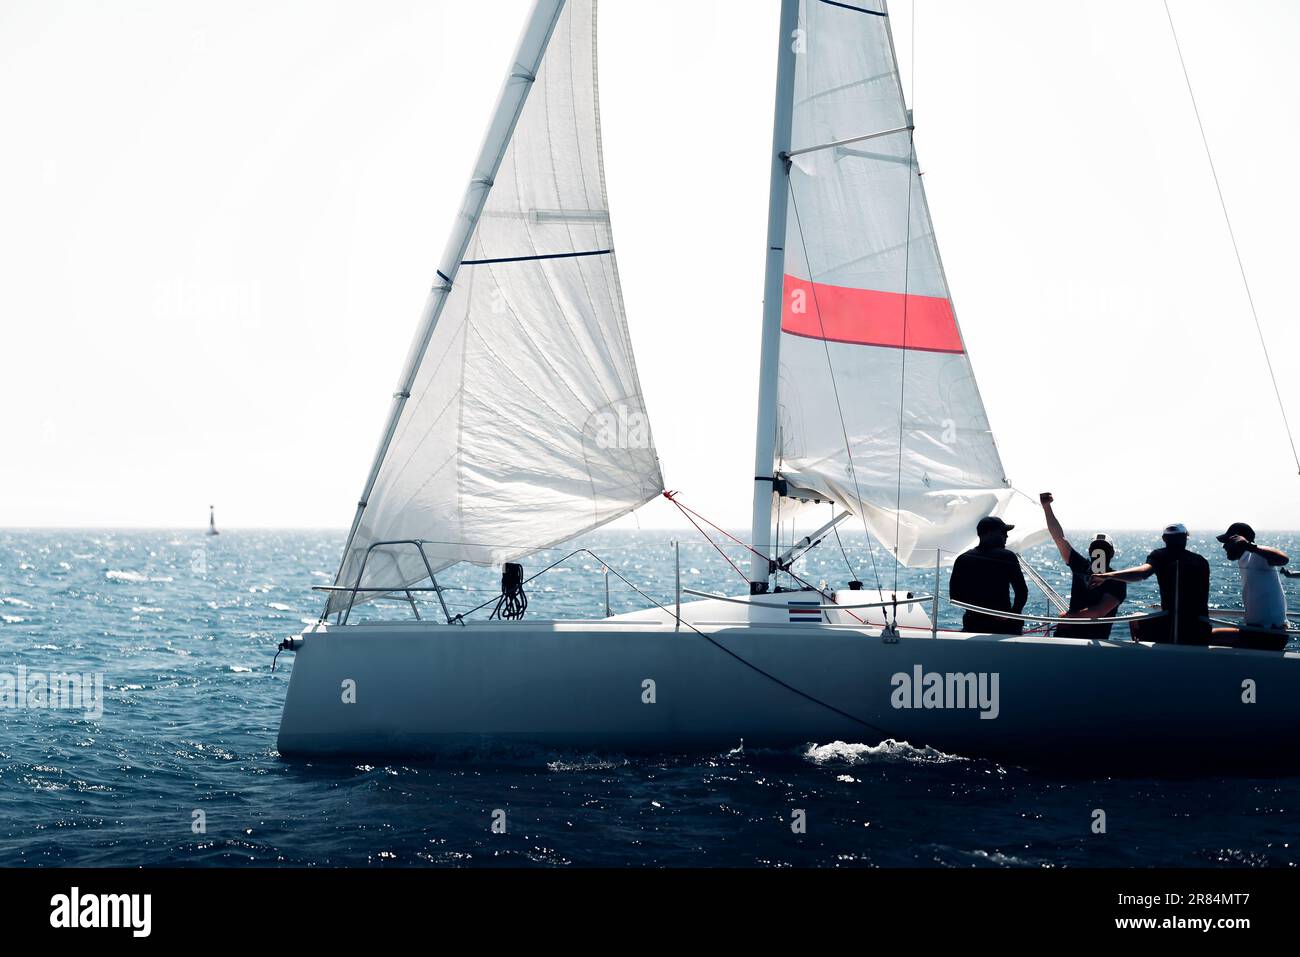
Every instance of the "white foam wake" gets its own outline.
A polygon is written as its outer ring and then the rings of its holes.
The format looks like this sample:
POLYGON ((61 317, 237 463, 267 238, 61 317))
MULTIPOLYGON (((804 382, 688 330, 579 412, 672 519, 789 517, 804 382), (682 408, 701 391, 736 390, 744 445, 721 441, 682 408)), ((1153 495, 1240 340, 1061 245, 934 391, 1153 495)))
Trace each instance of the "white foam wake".
POLYGON ((948 754, 928 746, 918 748, 905 741, 901 742, 891 738, 874 745, 836 741, 822 745, 811 745, 804 751, 804 757, 819 765, 835 763, 854 764, 865 764, 884 761, 897 762, 937 764, 968 761, 965 757, 948 754))

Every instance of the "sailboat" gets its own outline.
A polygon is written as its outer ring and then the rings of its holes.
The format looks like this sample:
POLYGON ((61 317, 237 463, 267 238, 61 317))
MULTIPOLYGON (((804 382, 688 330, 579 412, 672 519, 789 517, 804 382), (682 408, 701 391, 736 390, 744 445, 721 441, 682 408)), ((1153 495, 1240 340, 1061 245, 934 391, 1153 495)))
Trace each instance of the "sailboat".
POLYGON ((210 505, 210 513, 209 526, 206 534, 209 536, 215 536, 220 534, 215 525, 215 507, 210 505))
POLYGON ((1042 513, 1007 480, 958 324, 925 198, 885 0, 781 0, 778 42, 761 349, 748 587, 731 596, 695 596, 678 584, 675 602, 591 621, 478 619, 450 609, 437 575, 458 562, 504 568, 501 608, 519 607, 522 559, 616 520, 666 492, 629 337, 605 188, 597 91, 596 0, 535 0, 405 362, 320 622, 281 645, 296 654, 278 737, 280 753, 388 755, 520 747, 632 752, 894 739, 951 753, 1020 763, 1254 765, 1295 763, 1300 722, 1300 655, 1169 644, 961 633, 938 629, 938 570, 974 543, 978 519, 995 515, 1015 524, 1020 548, 1044 537, 1042 513), (789 550, 773 546, 774 516, 828 506, 835 515, 806 545, 843 522, 859 523, 901 566, 936 568, 934 595, 901 594, 882 579, 827 589, 792 579, 789 550), (409 602, 410 621, 365 620, 365 605, 382 597, 409 602))

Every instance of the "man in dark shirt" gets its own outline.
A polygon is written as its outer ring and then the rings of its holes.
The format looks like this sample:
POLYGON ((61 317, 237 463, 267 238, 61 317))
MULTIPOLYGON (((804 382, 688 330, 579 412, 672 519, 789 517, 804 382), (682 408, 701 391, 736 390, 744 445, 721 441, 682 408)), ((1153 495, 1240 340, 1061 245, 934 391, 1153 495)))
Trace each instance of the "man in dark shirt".
MULTIPOLYGON (((1095 588, 1089 581, 1094 573, 1108 572, 1115 553, 1114 545, 1104 533, 1097 533, 1088 548, 1088 558, 1077 552, 1066 539, 1052 507, 1054 499, 1051 493, 1040 493, 1040 502, 1044 510, 1048 531, 1072 573, 1070 600, 1066 617, 1086 619, 1113 617, 1126 597, 1127 584, 1119 580, 1108 581, 1095 588)), ((1111 623, 1087 624, 1059 624, 1054 632, 1057 637, 1096 639, 1108 639, 1111 631, 1111 623)))
MULTIPOLYGON (((950 599, 998 611, 1021 613, 1028 599, 1028 589, 1016 554, 1006 548, 1007 533, 1014 527, 991 515, 980 520, 977 526, 979 545, 956 558, 950 580, 950 599)), ((1023 625, 1019 620, 1006 619, 967 610, 963 618, 963 631, 998 634, 1021 634, 1023 625)))
POLYGON ((1174 524, 1166 527, 1162 536, 1165 546, 1152 551, 1144 564, 1127 569, 1094 575, 1091 582, 1096 586, 1112 579, 1132 583, 1157 575, 1162 609, 1168 613, 1164 618, 1134 624, 1134 640, 1199 645, 1209 645, 1211 628, 1207 620, 1210 577, 1210 567, 1207 559, 1187 549, 1188 531, 1183 524, 1174 524))

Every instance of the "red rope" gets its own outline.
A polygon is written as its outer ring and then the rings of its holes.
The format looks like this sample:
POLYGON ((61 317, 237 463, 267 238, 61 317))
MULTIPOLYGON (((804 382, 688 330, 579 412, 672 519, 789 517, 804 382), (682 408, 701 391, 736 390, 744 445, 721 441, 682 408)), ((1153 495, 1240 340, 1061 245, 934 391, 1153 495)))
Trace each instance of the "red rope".
POLYGON ((664 491, 664 496, 689 517, 693 515, 727 538, 756 555, 763 558, 767 557, 751 545, 745 543, 695 511, 679 502, 675 497, 679 493, 664 491))
MULTIPOLYGON (((727 531, 678 501, 675 496, 679 493, 664 490, 663 496, 674 504, 700 533, 738 573, 748 585, 749 578, 712 539, 695 520, 694 516, 733 542, 762 558, 768 557, 761 552, 732 535, 727 531)), ((789 576, 809 590, 822 593, 821 589, 815 587, 788 568, 782 568, 789 576)), ((843 611, 861 624, 868 623, 848 608, 843 611)))
MULTIPOLYGON (((748 585, 750 579, 725 552, 701 527, 692 517, 693 511, 685 507, 674 498, 675 492, 664 491, 663 495, 678 508, 710 545, 714 547, 718 552, 735 570, 748 585)), ((700 516, 701 520, 715 528, 712 523, 700 516)), ((727 533, 719 529, 725 535, 727 533)))

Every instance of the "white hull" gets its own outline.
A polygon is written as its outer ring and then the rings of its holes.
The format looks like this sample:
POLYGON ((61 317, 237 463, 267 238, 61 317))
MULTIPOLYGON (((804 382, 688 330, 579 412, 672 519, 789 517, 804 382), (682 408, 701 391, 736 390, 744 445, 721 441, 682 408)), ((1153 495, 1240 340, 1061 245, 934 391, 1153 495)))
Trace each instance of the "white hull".
POLYGON ((374 624, 322 628, 304 635, 297 652, 279 735, 279 750, 286 755, 323 754, 388 755, 477 751, 515 747, 627 752, 731 749, 738 745, 785 748, 809 742, 901 740, 955 754, 1026 764, 1058 764, 1079 769, 1173 766, 1189 769, 1300 766, 1300 655, 1145 644, 961 634, 907 628, 898 642, 883 641, 879 628, 770 621, 704 623, 697 612, 718 610, 718 601, 689 604, 698 629, 676 630, 663 613, 588 623, 374 624), (980 707, 898 707, 897 674, 911 675, 920 672, 997 674, 997 717, 982 717, 980 707), (1243 702, 1243 682, 1253 682, 1256 704, 1243 702), (344 703, 344 684, 355 681, 355 703, 344 703), (645 703, 647 680, 654 682, 654 703, 645 703))

